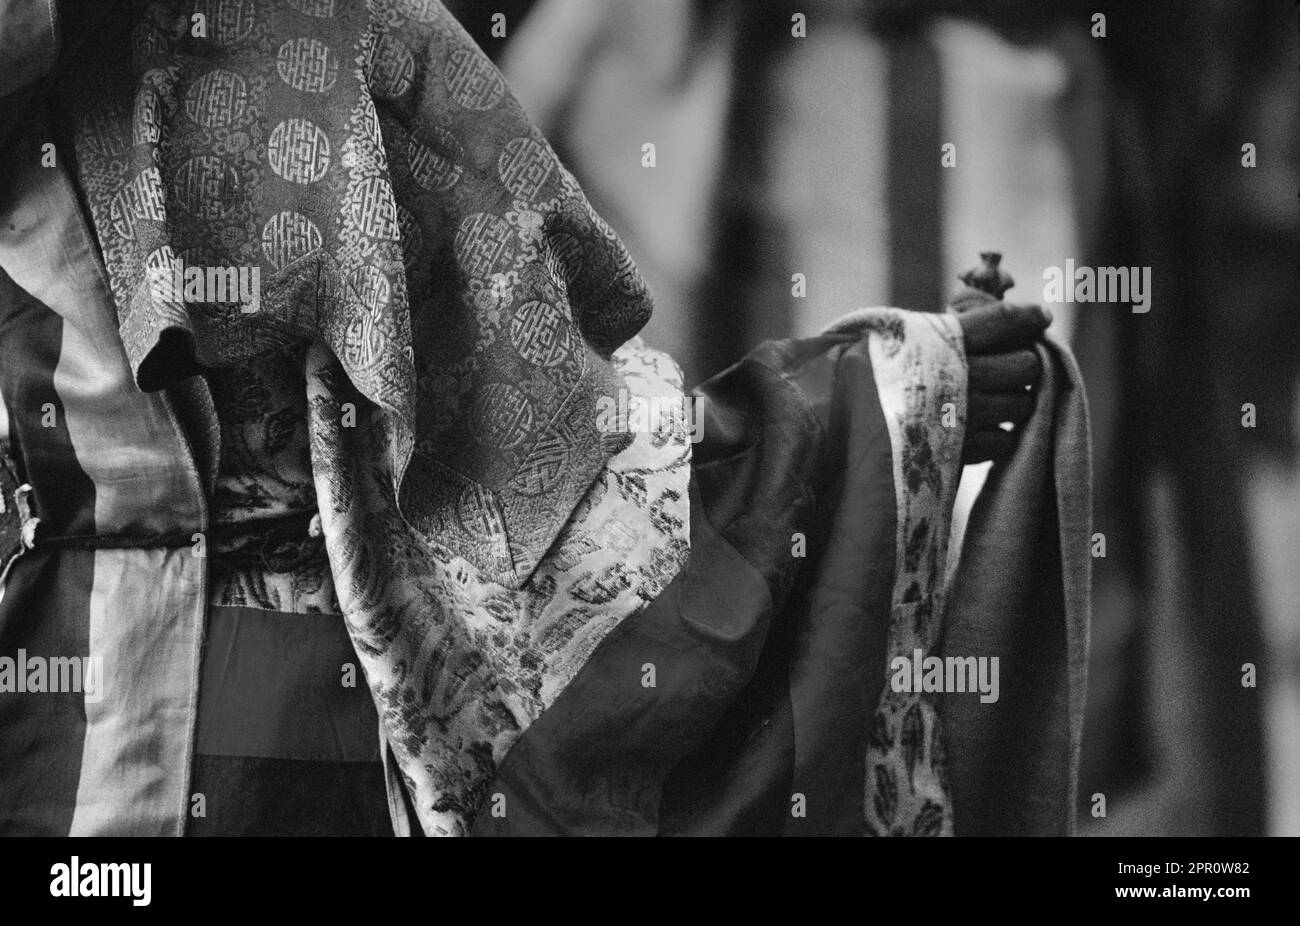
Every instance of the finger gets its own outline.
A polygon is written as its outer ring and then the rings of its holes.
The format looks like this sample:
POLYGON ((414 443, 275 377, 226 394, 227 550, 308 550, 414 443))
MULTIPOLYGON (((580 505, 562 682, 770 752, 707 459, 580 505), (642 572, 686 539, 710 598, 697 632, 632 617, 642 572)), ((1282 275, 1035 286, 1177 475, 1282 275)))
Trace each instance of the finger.
POLYGON ((968 432, 963 445, 962 461, 967 464, 990 461, 1000 461, 1009 457, 1014 450, 1018 440, 1018 432, 1007 432, 999 430, 968 432))
POLYGON ((1041 360, 1035 350, 1020 350, 998 354, 969 357, 968 385, 971 391, 988 393, 1022 391, 1038 384, 1042 371, 1041 360))
POLYGON ((1040 335, 1051 322, 1051 311, 1036 305, 1019 305, 1000 302, 995 304, 973 309, 958 316, 961 324, 965 341, 965 347, 967 355, 991 353, 1013 346, 1028 344, 1040 335))
POLYGON ((1035 405, 1035 394, 1024 390, 1016 392, 994 393, 971 393, 967 403, 969 412, 967 426, 970 431, 982 431, 994 429, 1003 422, 1010 422, 1017 426, 1024 424, 1028 419, 1035 405))

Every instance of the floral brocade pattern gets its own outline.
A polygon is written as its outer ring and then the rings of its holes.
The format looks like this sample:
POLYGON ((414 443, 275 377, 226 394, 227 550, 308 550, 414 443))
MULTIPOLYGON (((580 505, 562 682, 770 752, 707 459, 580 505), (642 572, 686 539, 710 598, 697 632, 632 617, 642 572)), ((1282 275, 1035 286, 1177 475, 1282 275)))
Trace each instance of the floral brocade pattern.
MULTIPOLYGON (((886 312, 883 337, 873 339, 871 357, 893 449, 896 492, 898 500, 894 594, 886 650, 890 663, 899 656, 911 660, 936 653, 940 640, 950 519, 961 472, 960 459, 965 423, 965 361, 955 316, 909 312, 886 312), (951 403, 957 418, 957 427, 945 427, 944 404, 951 403)), ((954 832, 952 798, 946 771, 941 725, 931 694, 914 690, 897 692, 887 683, 874 716, 869 738, 864 800, 864 831, 870 835, 949 836, 954 832)))
MULTIPOLYGON (((339 407, 356 396, 336 362, 317 346, 309 353, 307 365, 312 451, 325 536, 342 609, 420 823, 427 835, 463 835, 470 829, 501 759, 527 728, 551 704, 610 631, 655 599, 682 568, 689 552, 690 441, 684 418, 674 418, 669 429, 620 436, 621 447, 582 499, 551 548, 522 588, 507 587, 443 544, 429 543, 394 513, 382 417, 372 406, 358 406, 357 427, 340 428, 339 407)), ((635 339, 614 354, 616 369, 631 395, 682 398, 680 372, 666 355, 650 350, 635 339)))
MULTIPOLYGON (((855 313, 836 323, 832 330, 866 331, 878 393, 891 440, 897 510, 895 579, 886 648, 887 666, 900 656, 912 663, 918 651, 924 656, 936 653, 942 635, 943 596, 951 515, 961 472, 960 458, 966 419, 966 366, 959 325, 954 315, 873 309, 855 313), (945 426, 944 405, 951 402, 957 426, 945 426)), ((954 833, 952 798, 947 778, 941 725, 932 694, 914 690, 895 691, 887 681, 871 722, 867 751, 864 802, 864 834, 879 836, 942 836, 954 833)))
MULTIPOLYGON (((227 555, 227 548, 247 548, 242 531, 210 546, 209 603, 291 613, 343 613, 408 785, 430 833, 461 834, 467 830, 500 757, 573 677, 610 630, 654 599, 681 568, 687 555, 690 442, 682 419, 662 431, 631 434, 573 512, 572 518, 523 591, 502 587, 441 546, 427 546, 391 516, 391 500, 382 497, 383 480, 370 473, 361 487, 350 486, 345 455, 329 440, 316 442, 318 470, 312 469, 303 347, 296 347, 208 377, 221 426, 221 459, 212 504, 212 524, 247 527, 249 539, 270 519, 317 506, 315 471, 331 489, 321 523, 347 594, 338 598, 328 548, 306 536, 276 548, 290 563, 227 555), (371 505, 364 532, 348 529, 348 519, 371 505)), ((630 395, 682 398, 680 372, 667 356, 648 350, 635 338, 613 358, 630 395)), ((312 374, 316 427, 329 405, 318 392, 332 380, 312 374)))
POLYGON ((210 506, 210 524, 219 529, 210 545, 209 600, 212 605, 245 607, 289 613, 340 613, 323 540, 293 527, 268 536, 264 526, 278 518, 289 518, 294 526, 306 519, 292 519, 293 515, 318 511, 307 430, 307 407, 304 365, 306 345, 300 343, 240 366, 211 371, 207 379, 220 427, 220 459, 210 506))

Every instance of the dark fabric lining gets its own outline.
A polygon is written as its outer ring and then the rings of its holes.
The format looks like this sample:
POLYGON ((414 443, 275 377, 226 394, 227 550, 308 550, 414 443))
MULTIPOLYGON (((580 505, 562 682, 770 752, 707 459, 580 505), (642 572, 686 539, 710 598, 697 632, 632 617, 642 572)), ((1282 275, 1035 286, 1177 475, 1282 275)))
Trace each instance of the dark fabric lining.
POLYGON ((870 719, 884 681, 884 647, 892 590, 895 527, 891 444, 876 395, 865 341, 825 337, 765 345, 698 391, 706 395, 704 441, 697 447, 691 498, 691 557, 685 569, 656 600, 610 635, 548 711, 532 725, 504 760, 474 827, 474 834, 768 835, 861 834, 863 823, 863 779, 870 719), (807 537, 806 558, 791 550, 796 532, 807 537), (795 795, 803 795, 804 815, 792 814, 795 795), (654 687, 645 685, 647 666, 655 667, 654 687))
POLYGON ((210 606, 201 674, 196 751, 200 754, 336 762, 379 762, 378 718, 341 614, 295 614, 241 607, 210 606), (344 667, 351 664, 354 687, 344 686, 344 667))

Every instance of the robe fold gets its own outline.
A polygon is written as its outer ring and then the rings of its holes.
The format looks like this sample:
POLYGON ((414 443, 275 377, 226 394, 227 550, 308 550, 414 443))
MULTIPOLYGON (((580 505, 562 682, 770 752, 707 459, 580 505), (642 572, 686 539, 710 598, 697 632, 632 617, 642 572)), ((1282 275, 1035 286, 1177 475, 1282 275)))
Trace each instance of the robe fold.
MULTIPOLYGON (((1079 383, 1063 347, 1044 348, 1061 396, 1039 406, 1036 433, 1073 435, 1070 441, 1035 440, 1009 484, 1034 495, 1023 530, 1059 542, 1059 558, 1014 557, 993 539, 978 552, 1060 605, 1035 622, 1040 600, 1026 593, 994 601, 1017 612, 961 640, 962 656, 1027 656, 1040 671, 1003 677, 1009 712, 966 692, 901 691, 886 683, 893 658, 943 652, 948 613, 979 623, 978 579, 949 585, 947 548, 964 431, 966 366, 956 317, 881 308, 853 314, 820 337, 766 344, 688 397, 674 361, 634 337, 651 304, 630 257, 511 97, 498 73, 439 4, 425 0, 200 0, 206 33, 187 32, 193 2, 124 3, 90 65, 62 75, 19 136, 0 200, 1 555, 0 657, 102 658, 100 690, 0 690, 0 832, 142 834, 256 830, 257 820, 195 820, 196 782, 232 794, 259 775, 257 762, 317 762, 319 793, 331 793, 329 765, 359 764, 349 781, 385 794, 358 802, 356 827, 370 829, 385 804, 394 833, 544 832, 961 834, 965 799, 1009 783, 1007 813, 966 817, 988 831, 1070 832, 1086 620, 1086 420, 1079 383), (261 272, 257 307, 157 286, 177 263, 261 272), (601 410, 633 399, 686 409, 694 397, 700 415, 610 422, 601 410), (259 691, 274 703, 252 713, 238 680, 276 671, 270 652, 291 654, 259 691), (372 704, 328 691, 352 655, 372 704), (1036 763, 1032 774, 998 778, 993 755, 1036 763), (289 734, 296 719, 338 732, 340 743, 289 734), (71 139, 49 167, 40 162, 45 138, 71 139), (239 535, 263 536, 251 567, 239 535), (1050 751, 1003 752, 1008 737, 1050 751)), ((296 816, 274 788, 257 792, 268 819, 296 816)))

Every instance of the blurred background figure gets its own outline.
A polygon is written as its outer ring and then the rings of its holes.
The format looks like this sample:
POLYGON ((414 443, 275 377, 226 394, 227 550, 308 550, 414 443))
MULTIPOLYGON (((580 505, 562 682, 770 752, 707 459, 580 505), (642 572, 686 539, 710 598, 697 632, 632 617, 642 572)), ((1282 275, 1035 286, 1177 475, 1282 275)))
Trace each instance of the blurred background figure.
MULTIPOLYGON (((1090 391, 1094 421, 1096 520, 1106 554, 1094 560, 1093 651, 1080 799, 1084 831, 1102 834, 1300 834, 1300 317, 1296 309, 1300 171, 1296 17, 1286 1, 1235 6, 1227 0, 1133 5, 1003 0, 974 6, 949 0, 462 0, 447 4, 504 71, 516 94, 626 244, 657 296, 647 339, 676 356, 692 383, 719 372, 763 339, 813 334, 848 310, 873 303, 936 311, 981 250, 997 249, 1018 283, 1008 299, 1043 303, 1043 270, 1064 265, 1151 267, 1151 311, 1137 314, 1126 304, 1053 305, 1057 333, 1072 341, 1090 391)), ((967 506, 981 474, 962 483, 967 506)))

